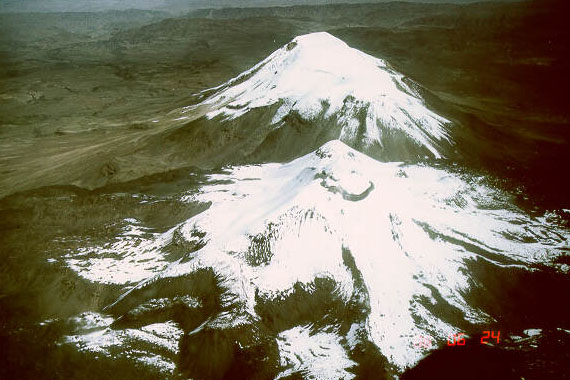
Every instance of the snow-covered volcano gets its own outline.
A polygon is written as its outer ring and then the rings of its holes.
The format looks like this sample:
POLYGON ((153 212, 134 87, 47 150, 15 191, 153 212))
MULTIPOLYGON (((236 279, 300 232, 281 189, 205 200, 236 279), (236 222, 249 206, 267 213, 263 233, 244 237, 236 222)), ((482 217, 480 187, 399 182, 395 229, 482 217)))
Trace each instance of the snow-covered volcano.
POLYGON ((70 256, 67 262, 79 274, 93 281, 137 285, 105 310, 117 319, 95 316, 99 324, 67 339, 85 349, 113 353, 119 345, 128 353, 133 340, 143 347, 159 347, 139 352, 143 360, 163 364, 168 372, 176 366, 168 356, 181 358, 176 367, 193 378, 220 378, 230 371, 234 358, 254 363, 253 373, 273 368, 275 379, 301 372, 314 379, 353 379, 349 369, 363 364, 361 353, 386 358, 388 371, 395 375, 418 361, 430 348, 416 345, 419 336, 433 337, 433 348, 445 345, 448 335, 480 330, 496 322, 497 310, 472 296, 488 287, 490 273, 497 273, 496 282, 507 272, 509 282, 538 265, 546 265, 555 271, 568 271, 567 265, 556 264, 556 258, 568 249, 569 233, 544 219, 534 219, 512 205, 508 195, 486 185, 483 178, 461 175, 428 166, 378 162, 338 141, 331 141, 312 153, 285 164, 248 165, 228 169, 225 173, 211 175, 207 184, 197 192, 183 196, 187 202, 211 203, 210 208, 163 234, 143 234, 136 225, 124 232, 130 244, 120 238, 115 244, 92 248, 70 256), (219 377, 197 356, 188 354, 194 350, 214 353, 223 359, 216 367, 219 377), (181 259, 168 264, 168 247, 176 244, 187 248, 181 259), (162 341, 182 339, 178 347, 171 341, 168 354, 161 353, 162 341))
MULTIPOLYGON (((346 43, 326 32, 319 32, 297 37, 246 72, 218 87, 204 92, 204 96, 208 96, 200 105, 210 110, 205 117, 219 122, 235 121, 251 113, 264 113, 263 122, 248 120, 247 123, 261 124, 255 133, 275 137, 277 130, 300 129, 293 123, 310 124, 311 135, 325 135, 324 140, 302 154, 315 149, 328 139, 337 139, 385 161, 393 161, 415 158, 446 156, 451 143, 446 126, 449 121, 429 110, 415 89, 412 82, 390 68, 386 62, 350 47, 346 43), (327 128, 329 133, 317 131, 327 128)), ((183 113, 196 108, 188 107, 183 113)))

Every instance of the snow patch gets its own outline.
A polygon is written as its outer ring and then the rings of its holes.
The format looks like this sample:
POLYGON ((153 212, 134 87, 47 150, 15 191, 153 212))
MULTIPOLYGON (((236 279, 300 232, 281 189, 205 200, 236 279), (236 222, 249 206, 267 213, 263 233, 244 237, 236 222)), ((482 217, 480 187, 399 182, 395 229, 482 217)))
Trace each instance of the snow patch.
POLYGON ((322 380, 343 379, 347 380, 355 378, 354 374, 347 371, 348 368, 356 365, 356 363, 349 359, 336 334, 321 332, 311 334, 310 329, 306 327, 298 326, 280 333, 277 339, 280 355, 281 364, 285 369, 275 378, 278 379, 284 378, 298 372, 305 374, 307 378, 322 380))

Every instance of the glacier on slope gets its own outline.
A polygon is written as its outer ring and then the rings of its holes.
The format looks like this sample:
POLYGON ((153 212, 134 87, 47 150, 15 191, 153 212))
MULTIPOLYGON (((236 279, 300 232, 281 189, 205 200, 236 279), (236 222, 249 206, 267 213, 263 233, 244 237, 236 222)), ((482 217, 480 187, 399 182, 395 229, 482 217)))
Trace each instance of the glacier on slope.
MULTIPOLYGON (((150 259, 160 272, 139 283, 106 309, 117 321, 142 320, 149 324, 169 297, 191 310, 196 322, 184 332, 180 348, 195 338, 205 346, 219 341, 208 339, 211 330, 220 331, 227 341, 236 341, 237 351, 268 352, 277 351, 282 368, 277 377, 290 375, 293 368, 319 379, 353 377, 344 370, 354 365, 354 354, 370 341, 388 362, 389 372, 396 375, 417 362, 430 350, 414 346, 414 337, 425 334, 433 337, 436 345, 444 345, 448 335, 464 331, 465 326, 485 326, 494 321, 491 315, 468 297, 469 292, 480 285, 476 276, 470 273, 469 263, 480 261, 499 267, 533 271, 536 265, 547 265, 559 271, 568 271, 567 266, 553 263, 556 257, 569 248, 568 232, 544 220, 532 218, 512 205, 507 195, 484 184, 483 180, 425 166, 378 162, 338 141, 331 141, 314 152, 287 163, 229 167, 225 173, 210 175, 210 182, 196 194, 185 195, 187 201, 211 202, 211 207, 162 235, 147 237, 148 243, 139 245, 143 259, 139 264, 144 275, 150 259), (211 307, 207 298, 196 301, 174 297, 170 289, 163 295, 167 285, 195 291, 196 280, 211 272, 219 283, 221 306, 211 307), (174 263, 166 263, 162 249, 175 235, 195 244, 197 248, 174 263), (314 309, 305 310, 293 301, 300 298, 314 309), (279 334, 275 346, 262 339, 279 334), (289 301, 301 309, 279 309, 289 301), (236 331, 252 334, 246 338, 236 337, 236 331), (455 318, 452 310, 461 310, 462 319, 455 318), (331 307, 319 308, 319 297, 331 307), (312 356, 311 347, 325 347, 312 356), (259 345, 269 345, 265 351, 259 351, 259 345)), ((90 265, 77 266, 71 260, 69 264, 88 280, 102 281, 96 246, 91 253, 90 265)), ((141 276, 133 275, 136 264, 127 253, 128 272, 114 275, 114 280, 136 282, 141 276)), ((68 340, 91 348, 91 339, 101 340, 101 334, 73 335, 68 340)), ((193 364, 187 371, 190 376, 203 373, 193 364)), ((122 267, 120 257, 115 257, 117 270, 122 267)), ((108 260, 103 249, 100 260, 108 260)))
MULTIPOLYGON (((350 47, 339 39, 325 32, 318 32, 297 37, 246 72, 218 87, 204 92, 204 96, 211 94, 197 106, 208 111, 205 117, 221 122, 235 120, 256 110, 269 109, 269 132, 281 129, 291 115, 297 115, 305 122, 315 121, 314 129, 324 128, 331 119, 340 132, 334 137, 362 151, 376 151, 383 160, 392 161, 418 157, 445 157, 447 148, 452 144, 447 127, 449 121, 428 109, 411 82, 395 71, 384 61, 350 47), (383 155, 383 151, 402 150, 397 154, 383 155)), ((196 110, 196 105, 183 109, 182 114, 196 110)), ((185 116, 178 118, 184 120, 185 116)))

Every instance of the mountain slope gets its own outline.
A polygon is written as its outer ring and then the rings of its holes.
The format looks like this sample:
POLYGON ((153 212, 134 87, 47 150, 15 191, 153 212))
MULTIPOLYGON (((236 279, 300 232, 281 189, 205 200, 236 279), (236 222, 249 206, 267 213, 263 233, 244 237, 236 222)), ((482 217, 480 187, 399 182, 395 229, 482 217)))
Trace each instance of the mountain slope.
MULTIPOLYGON (((297 37, 246 72, 216 88, 203 92, 200 107, 210 108, 205 118, 191 123, 183 129, 190 133, 211 135, 216 132, 204 130, 215 129, 219 134, 221 129, 231 129, 230 137, 223 138, 224 143, 245 131, 251 137, 239 143, 246 158, 263 161, 275 159, 286 160, 315 149, 327 140, 338 139, 377 158, 387 161, 416 160, 428 157, 437 158, 448 156, 452 151, 452 143, 447 128, 449 121, 429 110, 414 89, 416 85, 393 70, 383 61, 351 48, 342 41, 327 33, 321 32, 297 37), (287 156, 277 157, 272 153, 285 143, 294 150, 287 156)), ((193 114, 195 105, 182 110, 181 121, 186 113, 193 114)))
MULTIPOLYGON (((199 342, 221 361, 220 374, 199 361, 215 360, 211 357, 190 359, 176 368, 191 377, 220 378, 241 358, 260 361, 250 374, 278 367, 277 378, 299 371, 320 379, 353 377, 346 369, 366 362, 358 353, 374 358, 372 363, 387 363, 384 369, 393 376, 416 363, 433 348, 445 345, 448 334, 474 333, 493 324, 512 324, 511 313, 533 315, 526 300, 522 306, 514 299, 501 310, 476 298, 493 281, 509 286, 543 265, 564 276, 568 266, 556 261, 568 249, 569 233, 545 219, 533 219, 511 205, 508 195, 486 186, 482 178, 466 177, 426 166, 378 162, 337 141, 331 141, 312 153, 285 164, 236 167, 212 176, 197 194, 183 196, 186 201, 212 202, 210 208, 162 235, 139 235, 137 225, 128 235, 140 237, 134 247, 126 249, 122 240, 115 246, 93 247, 67 257, 67 265, 91 281, 131 284, 145 278, 105 310, 114 317, 95 334, 75 334, 67 342, 106 352, 117 345, 129 346, 128 335, 171 317, 188 338, 181 338, 180 349, 168 355, 185 357, 184 353, 199 342), (168 246, 183 243, 189 248, 176 262, 168 263, 168 246), (432 336, 434 346, 429 348, 416 345, 419 336, 432 336), (310 355, 310 348, 321 347, 320 355, 310 355), (117 334, 117 344, 107 343, 113 334, 117 334), (111 322, 116 330, 103 330, 111 322), (123 252, 111 258, 109 252, 123 252)), ((552 304, 540 305, 540 313, 552 313, 552 304)), ((554 324, 565 320, 569 313, 559 313, 554 324)))

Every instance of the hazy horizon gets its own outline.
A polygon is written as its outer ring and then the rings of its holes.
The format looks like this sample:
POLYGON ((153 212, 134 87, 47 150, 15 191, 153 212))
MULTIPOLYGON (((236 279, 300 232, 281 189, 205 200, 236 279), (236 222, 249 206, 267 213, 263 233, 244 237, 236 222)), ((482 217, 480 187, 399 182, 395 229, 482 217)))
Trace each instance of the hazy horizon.
MULTIPOLYGON (((105 0, 101 1, 85 0, 0 0, 0 13, 25 12, 98 12, 102 11, 135 9, 178 12, 188 10, 211 8, 246 7, 264 7, 306 5, 350 4, 367 3, 380 3, 395 2, 391 0, 289 0, 285 1, 275 0, 171 0, 105 0)), ((400 0, 397 2, 432 3, 446 3, 461 4, 481 2, 515 2, 520 0, 400 0)))

